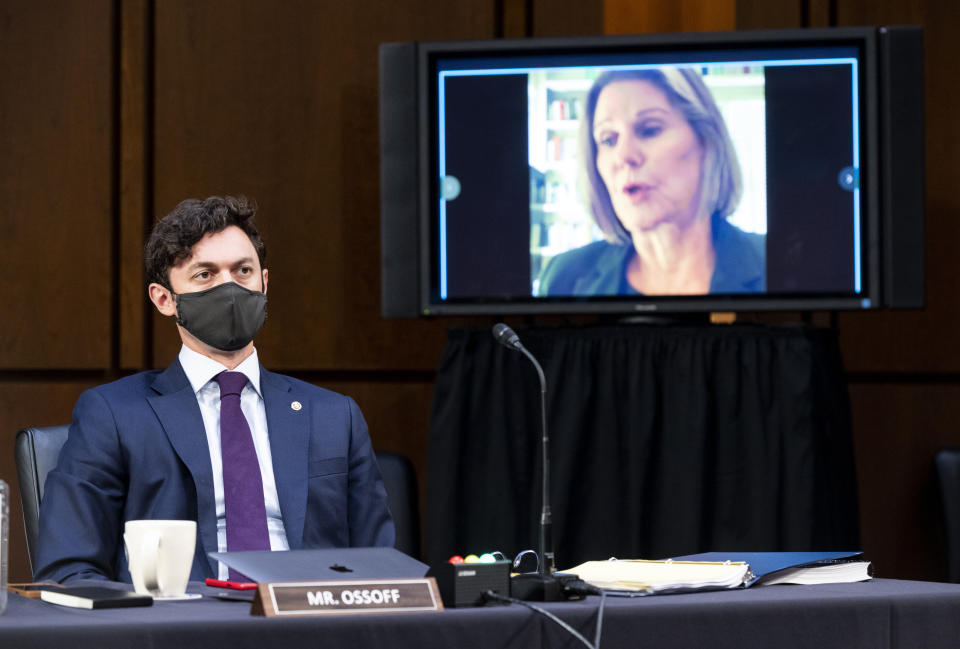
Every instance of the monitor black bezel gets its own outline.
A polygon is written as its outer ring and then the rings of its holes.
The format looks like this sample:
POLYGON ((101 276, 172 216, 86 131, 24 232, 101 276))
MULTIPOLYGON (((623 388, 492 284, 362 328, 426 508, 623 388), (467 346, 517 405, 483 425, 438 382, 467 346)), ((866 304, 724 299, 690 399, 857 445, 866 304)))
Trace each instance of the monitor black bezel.
POLYGON ((533 39, 519 39, 417 43, 418 118, 421 143, 419 150, 419 276, 420 314, 425 315, 573 314, 580 313, 627 314, 658 314, 711 312, 837 310, 860 310, 881 308, 880 178, 878 96, 878 43, 876 27, 851 27, 845 28, 769 30, 533 39), (440 301, 436 294, 437 255, 436 174, 437 144, 435 130, 436 82, 435 63, 438 59, 611 53, 669 48, 675 51, 717 49, 736 47, 747 49, 795 47, 853 46, 860 55, 861 232, 863 293, 859 295, 794 294, 788 295, 759 294, 631 297, 613 296, 505 299, 492 297, 440 301))

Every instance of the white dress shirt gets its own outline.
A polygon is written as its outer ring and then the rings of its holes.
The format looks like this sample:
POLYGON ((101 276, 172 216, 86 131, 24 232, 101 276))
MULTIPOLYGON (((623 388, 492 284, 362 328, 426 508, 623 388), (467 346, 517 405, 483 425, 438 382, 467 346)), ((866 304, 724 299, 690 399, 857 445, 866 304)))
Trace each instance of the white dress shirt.
MULTIPOLYGON (((214 377, 229 368, 182 345, 179 360, 198 400, 208 443, 212 468, 217 521, 218 552, 227 552, 224 491, 220 440, 220 388, 214 377)), ((271 550, 288 550, 289 547, 282 520, 275 480, 268 434, 265 406, 260 389, 260 366, 255 348, 251 355, 233 370, 245 374, 248 381, 241 394, 241 408, 250 427, 261 472, 271 550)), ((224 580, 228 579, 228 567, 220 563, 219 578, 224 580)))

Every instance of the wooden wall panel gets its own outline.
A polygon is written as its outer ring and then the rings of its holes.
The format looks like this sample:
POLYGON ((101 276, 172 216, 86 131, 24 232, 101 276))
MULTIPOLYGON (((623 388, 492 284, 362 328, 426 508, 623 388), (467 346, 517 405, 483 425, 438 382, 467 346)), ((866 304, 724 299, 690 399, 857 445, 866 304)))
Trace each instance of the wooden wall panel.
POLYGON ((0 478, 6 481, 11 489, 11 513, 8 555, 10 581, 30 581, 30 572, 26 549, 18 481, 13 452, 15 436, 18 430, 28 427, 56 425, 70 423, 72 410, 77 398, 82 391, 100 382, 96 379, 76 380, 51 378, 38 381, 4 381, 0 386, 0 465, 0 478))
POLYGON ((835 10, 836 4, 834 0, 806 0, 807 10, 806 23, 802 26, 814 28, 832 26, 835 21, 835 10))
POLYGON ((4 260, 3 298, 5 317, 0 318, 0 368, 105 368, 111 363, 112 105, 112 2, 108 0, 69 0, 52 5, 24 0, 0 2, 0 160, 0 255, 4 260))
POLYGON ((927 27, 934 27, 939 19, 949 24, 951 18, 957 19, 956 4, 950 0, 833 0, 836 6, 835 11, 838 25, 876 25, 921 24, 927 27))
POLYGON ((736 29, 770 29, 793 28, 803 26, 803 0, 736 0, 736 29))
POLYGON ((958 52, 956 33, 960 25, 960 12, 955 3, 930 0, 926 2, 838 2, 838 22, 845 25, 866 24, 918 24, 924 27, 925 66, 926 158, 926 309, 914 311, 841 315, 840 323, 847 368, 858 371, 960 372, 960 346, 955 331, 960 315, 960 300, 956 286, 956 250, 960 235, 960 197, 956 190, 956 171, 960 166, 960 123, 956 118, 956 106, 960 105, 960 90, 955 75, 944 62, 956 59, 958 52))
POLYGON ((152 143, 149 119, 150 112, 148 102, 152 101, 151 18, 151 5, 145 0, 127 0, 120 4, 120 101, 119 238, 119 363, 122 368, 146 369, 145 338, 144 333, 147 310, 142 251, 146 226, 150 219, 147 204, 152 181, 148 176, 152 171, 149 158, 152 143))
POLYGON ((586 2, 574 0, 535 0, 532 4, 532 35, 536 37, 556 37, 590 35, 598 35, 603 33, 604 5, 600 2, 590 1, 586 2))
POLYGON ((942 535, 942 518, 933 469, 933 458, 938 448, 960 444, 960 431, 956 424, 960 416, 960 385, 948 383, 872 383, 853 383, 850 387, 858 476, 862 547, 876 567, 878 576, 914 579, 943 580, 946 574, 946 561, 942 535))
POLYGON ((604 34, 652 33, 729 30, 735 28, 737 17, 736 4, 735 0, 675 0, 671 2, 663 2, 656 0, 604 0, 604 34))
MULTIPOLYGON (((488 38, 494 35, 494 4, 488 0, 452 3, 420 1, 360 3, 255 1, 165 2, 156 4, 155 213, 163 216, 182 198, 241 192, 258 200, 271 273, 269 319, 258 341, 265 362, 276 369, 433 369, 440 358, 443 322, 385 321, 379 316, 378 44, 383 41, 488 38)), ((176 342, 168 323, 159 323, 155 343, 157 363, 175 354, 176 342)))
POLYGON ((495 36, 506 38, 523 38, 529 35, 529 31, 531 28, 528 12, 527 0, 500 0, 500 25, 498 30, 495 24, 495 36))

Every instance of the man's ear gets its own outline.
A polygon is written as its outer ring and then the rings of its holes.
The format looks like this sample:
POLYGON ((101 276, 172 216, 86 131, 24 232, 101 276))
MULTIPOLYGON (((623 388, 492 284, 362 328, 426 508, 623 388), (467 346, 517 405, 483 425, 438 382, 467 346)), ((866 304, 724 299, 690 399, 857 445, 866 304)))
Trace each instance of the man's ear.
POLYGON ((148 295, 151 301, 160 313, 166 316, 175 316, 177 312, 176 302, 170 290, 157 283, 151 283, 148 287, 148 295))
POLYGON ((267 291, 268 277, 268 270, 263 268, 262 273, 262 291, 265 295, 267 291))

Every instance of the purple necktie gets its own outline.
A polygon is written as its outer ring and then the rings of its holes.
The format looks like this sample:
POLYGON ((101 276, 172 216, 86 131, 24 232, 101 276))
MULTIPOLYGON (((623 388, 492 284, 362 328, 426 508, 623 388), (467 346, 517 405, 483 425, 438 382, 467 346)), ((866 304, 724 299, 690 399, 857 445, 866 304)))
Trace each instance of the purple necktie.
MULTIPOLYGON (((249 425, 241 409, 241 393, 248 380, 243 373, 225 371, 216 376, 220 389, 221 399, 220 416, 221 450, 224 491, 227 551, 270 550, 270 543, 267 525, 262 480, 258 461, 249 425)), ((229 579, 243 581, 248 580, 231 569, 229 579)))

